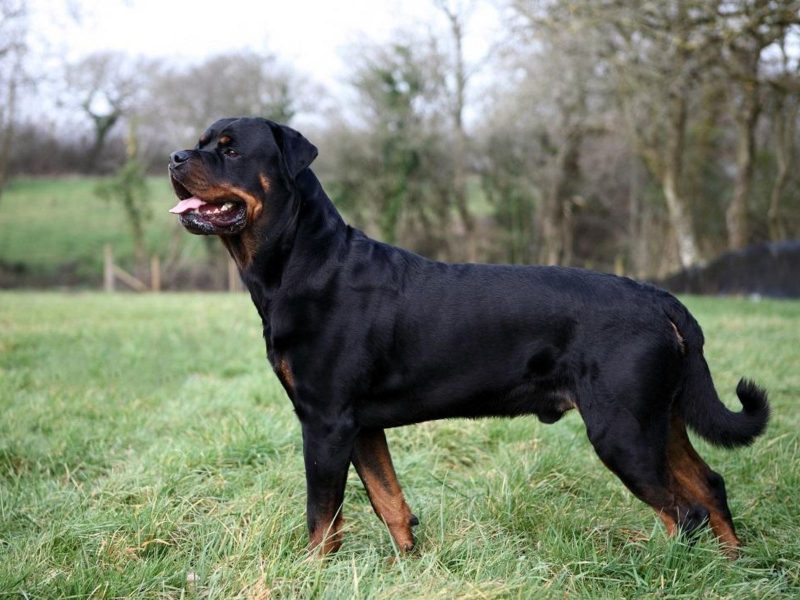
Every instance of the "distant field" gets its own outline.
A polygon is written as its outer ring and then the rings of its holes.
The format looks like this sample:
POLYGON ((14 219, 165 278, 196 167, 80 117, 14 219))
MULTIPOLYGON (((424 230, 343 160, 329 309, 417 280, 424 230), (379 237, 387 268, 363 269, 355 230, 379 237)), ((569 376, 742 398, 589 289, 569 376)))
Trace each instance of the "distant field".
POLYGON ((343 550, 329 560, 309 560, 305 553, 304 480, 299 429, 289 403, 266 364, 258 319, 245 295, 133 295, 1 293, 0 308, 0 597, 372 598, 800 598, 800 327, 800 303, 689 298, 688 302, 707 332, 707 355, 720 392, 730 401, 739 375, 750 375, 769 389, 775 415, 769 430, 751 449, 729 452, 699 444, 702 453, 726 478, 737 527, 747 547, 736 563, 723 559, 708 533, 692 548, 667 537, 654 513, 634 499, 594 456, 577 413, 546 427, 532 418, 443 421, 389 431, 399 476, 419 520, 417 552, 397 557, 385 528, 376 520, 354 472, 350 474, 345 509, 347 536, 343 550))
MULTIPOLYGON (((133 265, 133 240, 121 204, 100 199, 94 192, 101 178, 81 176, 57 178, 20 178, 13 180, 0 198, 0 288, 5 280, 15 287, 47 287, 62 285, 96 289, 102 282, 103 247, 106 243, 112 246, 116 262, 128 270, 133 265)), ((158 254, 162 261, 179 261, 183 270, 217 268, 225 281, 225 263, 227 256, 218 242, 187 234, 169 210, 176 202, 165 171, 163 176, 148 177, 150 217, 146 224, 146 250, 149 255, 158 254), (209 264, 209 245, 208 240, 217 260, 212 268, 209 264)), ((476 181, 471 181, 471 206, 476 215, 486 216, 492 212, 476 181)), ((194 288, 183 276, 183 287, 194 288)), ((366 223, 355 223, 361 228, 366 223)))
MULTIPOLYGON (((99 282, 102 278, 102 253, 104 244, 111 244, 118 262, 123 265, 130 265, 133 253, 132 239, 121 205, 101 199, 94 194, 99 179, 86 177, 52 179, 15 179, 0 198, 0 261, 8 268, 15 265, 26 269, 30 278, 52 279, 59 271, 72 273, 77 280, 99 282)), ((148 253, 158 253, 165 256, 173 236, 180 235, 179 243, 184 256, 202 258, 205 254, 202 239, 185 234, 168 210, 174 203, 174 196, 166 176, 148 178, 151 218, 147 224, 146 245, 148 253)))

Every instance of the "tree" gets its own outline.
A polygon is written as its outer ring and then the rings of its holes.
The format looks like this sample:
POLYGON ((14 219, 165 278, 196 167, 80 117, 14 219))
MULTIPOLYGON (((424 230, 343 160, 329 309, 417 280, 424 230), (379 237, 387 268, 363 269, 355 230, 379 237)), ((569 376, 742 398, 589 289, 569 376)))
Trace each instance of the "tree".
POLYGON ((7 182, 10 153, 16 126, 19 90, 24 81, 25 74, 23 62, 27 49, 27 3, 23 0, 0 0, 0 197, 7 182))
POLYGON ((339 124, 340 133, 332 140, 336 166, 330 169, 333 175, 331 188, 334 199, 349 212, 356 212, 376 226, 382 238, 391 243, 401 240, 427 254, 441 256, 449 254, 445 241, 453 206, 452 187, 455 169, 452 156, 446 106, 447 95, 444 82, 443 57, 435 43, 399 33, 385 46, 373 45, 359 48, 352 79, 362 110, 360 122, 353 125, 339 124))
POLYGON ((617 89, 617 97, 636 149, 654 178, 659 182, 666 202, 669 222, 677 243, 678 258, 684 268, 701 260, 690 200, 685 189, 685 159, 688 149, 687 137, 691 106, 695 103, 704 78, 708 77, 719 60, 719 37, 716 28, 716 3, 699 0, 673 0, 662 2, 647 2, 635 7, 621 0, 573 0, 568 2, 569 7, 584 29, 601 32, 602 44, 599 52, 609 67, 617 89))
POLYGON ((97 186, 95 192, 99 197, 109 201, 117 201, 121 204, 131 231, 134 247, 134 254, 136 265, 139 269, 145 264, 146 258, 144 243, 144 226, 151 213, 149 203, 149 192, 144 165, 139 158, 138 139, 135 119, 131 119, 129 123, 129 129, 126 148, 127 160, 112 177, 97 186))
POLYGON ((146 87, 145 81, 151 71, 151 65, 142 61, 132 60, 122 53, 105 51, 89 55, 68 66, 66 70, 66 105, 76 105, 89 120, 92 126, 93 140, 87 156, 89 170, 97 172, 107 168, 109 161, 105 160, 103 155, 110 134, 118 123, 131 112, 140 101, 142 92, 146 87))
POLYGON ((495 254, 497 260, 514 264, 526 264, 536 261, 535 245, 536 237, 534 214, 541 197, 541 174, 547 170, 547 158, 542 146, 543 137, 538 115, 529 110, 530 97, 521 93, 515 97, 506 92, 505 97, 492 103, 491 111, 487 113, 486 125, 479 128, 475 134, 480 143, 478 169, 484 194, 494 210, 494 216, 499 229, 494 236, 499 244, 499 249, 495 254))
MULTIPOLYGON (((721 2, 718 11, 725 55, 721 63, 733 84, 734 119, 736 130, 736 174, 732 198, 726 212, 729 249, 740 249, 749 243, 748 228, 748 200, 752 184, 756 145, 756 126, 762 109, 764 93, 764 84, 760 69, 765 50, 783 41, 789 28, 800 23, 800 3, 796 0, 739 0, 735 2, 721 2)), ((783 156, 779 143, 778 155, 783 156)), ((785 52, 785 46, 781 44, 781 48, 785 52)))
MULTIPOLYGON (((777 67, 768 76, 771 89, 771 104, 769 111, 772 134, 772 142, 777 166, 775 178, 772 186, 767 216, 770 240, 777 241, 786 238, 786 232, 781 213, 781 202, 790 174, 790 168, 794 163, 796 152, 798 119, 800 115, 800 58, 795 57, 793 66, 787 48, 789 36, 788 30, 778 42, 780 52, 777 67)), ((795 44, 799 37, 794 37, 795 44)))
POLYGON ((523 49, 514 52, 517 69, 525 73, 524 92, 530 99, 529 104, 538 103, 541 107, 528 106, 527 111, 540 111, 540 127, 543 151, 548 158, 541 187, 543 191, 537 215, 540 234, 538 260, 546 264, 570 263, 572 254, 572 212, 575 202, 579 202, 581 181, 580 158, 583 143, 587 135, 598 128, 598 118, 589 113, 589 87, 594 79, 597 59, 595 48, 585 34, 578 37, 570 23, 571 16, 567 4, 556 2, 534 2, 530 0, 514 0, 510 3, 511 17, 509 25, 523 49))
POLYGON ((230 116, 260 116, 284 123, 290 122, 299 110, 305 107, 303 98, 319 96, 304 79, 282 63, 273 54, 248 51, 214 55, 197 64, 184 68, 173 67, 160 69, 155 75, 146 99, 142 103, 142 124, 144 132, 153 139, 166 138, 174 145, 179 139, 185 144, 195 141, 203 129, 218 118, 230 116))
POLYGON ((468 203, 467 176, 467 157, 469 142, 464 121, 467 86, 470 75, 465 61, 464 50, 465 29, 473 3, 456 0, 434 0, 435 5, 446 17, 452 45, 444 80, 451 80, 449 95, 449 110, 452 122, 453 134, 452 154, 453 170, 452 190, 454 203, 466 232, 467 258, 473 262, 477 260, 477 250, 475 236, 475 221, 471 213, 468 203))

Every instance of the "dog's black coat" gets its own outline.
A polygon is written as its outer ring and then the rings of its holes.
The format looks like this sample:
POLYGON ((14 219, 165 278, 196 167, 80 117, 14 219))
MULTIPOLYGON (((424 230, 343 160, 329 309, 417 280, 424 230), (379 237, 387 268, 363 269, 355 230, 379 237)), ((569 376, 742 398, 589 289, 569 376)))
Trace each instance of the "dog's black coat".
POLYGON ((440 263, 374 240, 344 223, 308 166, 317 150, 293 130, 262 119, 227 119, 214 124, 204 135, 206 142, 171 164, 174 179, 189 187, 188 169, 204 169, 208 177, 247 189, 263 203, 263 214, 242 233, 251 239, 225 238, 263 322, 268 357, 286 388, 302 425, 308 484, 308 517, 313 541, 321 526, 334 536, 333 521, 340 508, 347 469, 360 433, 440 418, 534 414, 547 424, 558 420, 566 410, 577 408, 586 424, 588 436, 603 462, 637 495, 660 511, 666 524, 692 528, 718 513, 730 521, 721 478, 709 470, 697 493, 677 484, 681 475, 679 442, 684 422, 714 443, 729 446, 748 444, 765 428, 769 411, 764 392, 744 379, 737 391, 745 410, 733 414, 719 401, 702 354, 703 337, 699 325, 680 302, 665 291, 621 277, 572 268, 440 263), (222 154, 214 141, 224 134, 239 153, 234 159, 222 154), (259 175, 269 180, 269 186, 258 186, 259 175))

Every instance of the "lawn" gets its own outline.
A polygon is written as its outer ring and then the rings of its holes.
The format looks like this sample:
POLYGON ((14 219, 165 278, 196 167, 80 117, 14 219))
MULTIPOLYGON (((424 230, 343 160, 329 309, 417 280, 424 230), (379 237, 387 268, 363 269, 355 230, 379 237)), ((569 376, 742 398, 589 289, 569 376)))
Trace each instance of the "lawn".
POLYGON ((161 295, 42 294, 0 293, 0 594, 12 597, 395 598, 666 597, 787 598, 800 596, 800 410, 800 303, 690 298, 687 302, 707 332, 706 352, 720 392, 730 404, 738 376, 749 375, 768 388, 775 412, 769 431, 750 448, 731 452, 697 444, 708 461, 726 477, 731 506, 745 549, 739 561, 725 560, 708 532, 693 547, 667 537, 655 514, 636 499, 601 465, 588 444, 579 415, 572 413, 555 425, 542 425, 533 418, 443 421, 389 431, 389 441, 409 503, 420 519, 417 551, 400 557, 351 469, 345 507, 347 533, 344 548, 329 560, 310 559, 305 552, 304 481, 299 430, 289 403, 266 364, 258 319, 246 295, 185 294, 161 295))
MULTIPOLYGON (((0 259, 7 267, 23 267, 32 278, 47 281, 58 278, 59 273, 69 272, 77 283, 98 285, 102 278, 103 245, 111 244, 118 263, 130 269, 133 255, 133 238, 120 203, 101 199, 95 193, 100 178, 78 177, 30 179, 14 179, 0 200, 0 259)), ((202 238, 187 235, 174 216, 167 212, 174 203, 174 195, 166 174, 162 177, 148 177, 149 198, 145 245, 148 254, 157 253, 163 258, 179 247, 183 258, 206 257, 202 238)))

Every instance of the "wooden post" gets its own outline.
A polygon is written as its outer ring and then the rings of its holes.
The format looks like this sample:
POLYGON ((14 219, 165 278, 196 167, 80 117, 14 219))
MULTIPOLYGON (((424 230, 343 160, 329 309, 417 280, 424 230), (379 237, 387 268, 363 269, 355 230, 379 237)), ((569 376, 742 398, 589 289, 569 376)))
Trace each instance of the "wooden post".
POLYGON ((106 244, 104 247, 104 269, 103 271, 104 287, 105 292, 113 292, 115 288, 113 254, 110 244, 106 244))
POLYGON ((148 286, 137 278, 115 264, 113 267, 113 276, 117 278, 126 285, 138 292, 144 292, 148 291, 148 286))
POLYGON ((161 288, 160 260, 158 255, 153 255, 151 258, 150 269, 151 287, 151 291, 156 293, 160 292, 161 288))
POLYGON ((235 292, 240 290, 240 283, 238 271, 236 264, 233 260, 228 260, 228 286, 229 292, 235 292))

